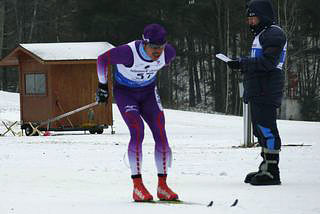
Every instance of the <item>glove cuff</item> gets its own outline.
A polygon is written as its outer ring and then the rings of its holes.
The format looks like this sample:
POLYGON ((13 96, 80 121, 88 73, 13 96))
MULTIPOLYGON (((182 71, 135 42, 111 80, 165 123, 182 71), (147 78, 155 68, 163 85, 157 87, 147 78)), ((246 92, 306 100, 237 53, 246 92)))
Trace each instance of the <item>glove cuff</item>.
POLYGON ((107 83, 105 84, 99 82, 98 85, 99 88, 104 90, 108 90, 108 86, 107 83))

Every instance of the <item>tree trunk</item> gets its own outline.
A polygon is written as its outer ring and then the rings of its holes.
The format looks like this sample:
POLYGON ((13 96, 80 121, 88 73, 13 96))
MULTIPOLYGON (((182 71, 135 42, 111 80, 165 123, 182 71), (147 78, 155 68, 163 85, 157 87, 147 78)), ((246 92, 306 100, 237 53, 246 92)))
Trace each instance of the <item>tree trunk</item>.
MULTIPOLYGON (((225 29, 226 35, 226 48, 227 52, 229 52, 230 44, 230 21, 229 14, 230 16, 229 10, 230 9, 226 8, 226 31, 225 29)), ((229 81, 229 69, 226 69, 226 91, 225 108, 225 113, 229 113, 229 81)))
POLYGON ((195 57, 193 57, 193 65, 194 77, 196 92, 196 96, 197 104, 200 103, 201 103, 201 93, 199 77, 198 73, 197 64, 199 59, 198 59, 195 57))
POLYGON ((5 15, 5 0, 0 0, 0 60, 2 57, 4 46, 4 31, 5 15))
POLYGON ((7 68, 3 68, 3 73, 2 78, 3 76, 2 81, 3 85, 2 90, 7 91, 8 91, 8 75, 7 68))
POLYGON ((214 102, 216 98, 214 97, 215 91, 215 79, 213 63, 213 57, 212 57, 214 52, 213 47, 211 43, 208 44, 209 51, 208 64, 209 68, 210 80, 210 93, 212 98, 213 104, 212 102, 213 110, 215 110, 215 106, 214 102))
POLYGON ((173 65, 174 79, 171 81, 175 81, 173 82, 174 88, 175 89, 172 96, 175 97, 173 98, 175 103, 174 106, 175 109, 178 109, 179 105, 178 92, 178 79, 177 64, 176 60, 173 61, 173 65))
POLYGON ((194 65, 194 46, 193 39, 191 35, 188 35, 186 39, 187 39, 188 53, 188 64, 189 82, 189 106, 191 107, 195 107, 195 97, 194 80, 194 71, 193 73, 194 65))
MULTIPOLYGON (((225 112, 225 107, 226 101, 225 103, 226 91, 226 75, 224 65, 220 62, 216 63, 215 64, 215 77, 216 77, 215 81, 216 85, 215 92, 215 110, 219 112, 225 112)), ((217 19, 217 27, 216 46, 218 50, 222 52, 226 50, 224 49, 225 39, 223 35, 224 35, 223 18, 222 10, 223 4, 221 0, 216 0, 215 3, 216 3, 217 11, 216 17, 217 19)))
POLYGON ((201 56, 204 56, 202 57, 201 57, 199 62, 201 78, 203 86, 203 92, 204 100, 204 104, 207 105, 207 94, 206 77, 207 79, 205 63, 206 53, 206 48, 205 39, 203 38, 200 44, 201 56))
POLYGON ((30 31, 28 41, 31 42, 32 42, 32 38, 35 24, 36 20, 37 11, 38 5, 38 0, 34 0, 33 16, 32 17, 30 27, 30 31))
MULTIPOLYGON (((0 59, 2 59, 2 57, 4 46, 4 32, 5 14, 5 0, 0 0, 0 59)), ((0 74, 0 76, 2 75, 1 81, 0 84, 0 90, 7 90, 7 73, 5 69, 4 68, 2 74, 0 74)))

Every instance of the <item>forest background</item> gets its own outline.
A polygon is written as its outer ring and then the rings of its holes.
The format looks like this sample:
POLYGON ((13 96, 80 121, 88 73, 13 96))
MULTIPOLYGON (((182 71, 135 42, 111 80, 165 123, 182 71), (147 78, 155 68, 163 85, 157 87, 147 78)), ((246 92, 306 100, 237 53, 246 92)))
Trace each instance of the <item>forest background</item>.
MULTIPOLYGON (((242 115, 242 102, 239 91, 239 84, 242 80, 240 74, 229 70, 225 64, 214 57, 216 53, 225 53, 231 57, 248 56, 253 36, 246 23, 246 0, 119 0, 115 1, 103 0, 0 0, 0 59, 5 56, 21 43, 105 41, 117 46, 136 39, 140 39, 144 26, 150 23, 158 23, 164 25, 168 32, 168 40, 177 49, 177 57, 170 66, 159 73, 158 85, 163 105, 167 108, 206 112, 219 112, 227 114, 242 115)), ((320 121, 320 1, 314 0, 272 0, 277 17, 277 21, 286 33, 288 41, 288 47, 285 71, 286 82, 285 87, 285 99, 291 99, 299 102, 303 120, 320 121)), ((0 90, 18 92, 18 71, 13 68, 0 68, 0 90)))

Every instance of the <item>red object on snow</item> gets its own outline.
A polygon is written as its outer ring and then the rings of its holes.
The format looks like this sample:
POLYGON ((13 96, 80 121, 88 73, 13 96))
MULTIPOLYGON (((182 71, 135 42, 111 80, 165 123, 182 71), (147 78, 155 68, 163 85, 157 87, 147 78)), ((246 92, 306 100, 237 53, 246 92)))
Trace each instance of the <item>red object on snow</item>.
POLYGON ((51 136, 51 135, 50 131, 45 131, 44 134, 44 136, 51 136))

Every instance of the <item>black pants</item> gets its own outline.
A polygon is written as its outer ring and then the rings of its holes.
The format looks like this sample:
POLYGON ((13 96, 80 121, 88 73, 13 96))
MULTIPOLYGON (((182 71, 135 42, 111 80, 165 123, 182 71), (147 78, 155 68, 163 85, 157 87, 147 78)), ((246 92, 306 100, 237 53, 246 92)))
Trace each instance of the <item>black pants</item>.
POLYGON ((252 122, 253 126, 253 133, 258 139, 260 146, 264 148, 272 151, 273 150, 280 150, 281 146, 281 141, 278 130, 276 121, 277 113, 276 109, 278 108, 273 105, 264 104, 260 103, 250 102, 252 122))

